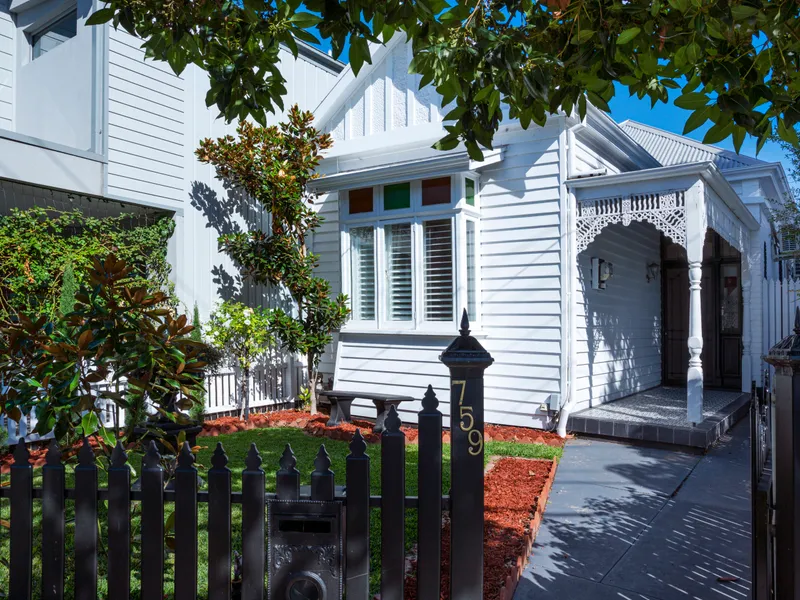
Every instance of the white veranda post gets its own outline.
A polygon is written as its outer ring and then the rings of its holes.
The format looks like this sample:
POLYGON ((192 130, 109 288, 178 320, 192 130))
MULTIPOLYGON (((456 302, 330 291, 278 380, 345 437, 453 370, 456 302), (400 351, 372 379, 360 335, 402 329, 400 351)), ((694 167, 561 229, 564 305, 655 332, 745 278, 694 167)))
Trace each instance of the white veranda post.
POLYGON ((686 194, 686 248, 688 263, 689 289, 690 298, 689 307, 689 324, 688 341, 689 359, 687 375, 687 420, 695 425, 703 420, 703 367, 701 358, 703 347, 701 291, 703 251, 707 227, 707 219, 704 189, 702 183, 696 183, 686 194))
POLYGON ((742 391, 748 393, 751 391, 751 382, 753 379, 751 356, 752 352, 751 348, 753 344, 750 318, 751 307, 752 273, 749 253, 741 253, 741 279, 742 301, 742 391))

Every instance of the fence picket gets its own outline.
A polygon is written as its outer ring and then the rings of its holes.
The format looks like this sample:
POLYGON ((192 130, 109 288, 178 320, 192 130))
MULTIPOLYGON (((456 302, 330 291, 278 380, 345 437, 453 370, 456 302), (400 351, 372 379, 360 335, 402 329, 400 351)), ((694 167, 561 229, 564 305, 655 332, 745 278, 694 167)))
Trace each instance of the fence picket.
POLYGON ((366 453, 367 445, 359 429, 357 429, 350 444, 350 453, 346 459, 346 477, 347 503, 345 532, 346 536, 346 595, 349 600, 369 600, 369 537, 370 515, 369 501, 370 497, 370 459, 366 453))
POLYGON ((32 565, 33 535, 32 531, 33 521, 33 470, 29 460, 30 456, 23 439, 20 438, 14 452, 14 462, 10 470, 11 489, 10 524, 10 536, 9 597, 21 600, 30 600, 32 593, 32 565))
POLYGON ((141 504, 141 593, 142 598, 154 599, 163 597, 164 524, 164 472, 160 462, 161 458, 155 442, 151 441, 144 459, 141 478, 142 499, 141 504))
POLYGON ((78 465, 75 469, 75 535, 74 539, 75 553, 75 600, 97 600, 97 541, 98 537, 97 504, 98 475, 94 452, 88 438, 84 438, 83 443, 78 455, 78 465))
POLYGON ((299 472, 296 468, 296 459, 290 445, 286 444, 284 451, 279 461, 280 468, 277 473, 276 478, 276 486, 277 498, 281 500, 299 500, 300 476, 299 472))
POLYGON ((404 600, 405 552, 405 435, 400 429, 401 422, 395 406, 391 406, 385 421, 385 428, 381 438, 381 483, 382 495, 381 520, 381 600, 404 600))
POLYGON ((418 527, 417 600, 439 600, 441 576, 441 536, 442 514, 441 505, 442 483, 442 415, 438 408, 438 400, 430 384, 422 401, 422 408, 418 417, 419 438, 418 453, 419 464, 426 467, 418 469, 418 492, 419 496, 418 527))
POLYGON ((54 439, 49 446, 46 458, 46 463, 42 470, 43 483, 42 506, 42 600, 62 600, 64 596, 65 554, 65 469, 61 461, 61 453, 54 439))
POLYGON ((315 468, 311 476, 311 499, 317 501, 330 501, 334 499, 335 491, 335 485, 334 472, 330 470, 331 461, 324 444, 322 444, 315 459, 314 464, 315 468))
POLYGON ((242 600, 264 600, 265 560, 265 474, 261 468, 262 460, 254 442, 248 453, 245 464, 246 467, 242 474, 242 591, 241 596, 242 600))
POLYGON ((229 600, 231 594, 231 472, 227 466, 228 460, 221 443, 218 443, 211 459, 212 467, 208 473, 209 508, 208 527, 208 570, 209 600, 229 600))
POLYGON ((197 532, 198 520, 197 495, 198 485, 197 476, 197 470, 194 466, 195 459, 188 442, 184 442, 178 457, 178 462, 175 474, 175 600, 197 600, 197 590, 198 538, 197 532))
POLYGON ((109 496, 108 503, 108 586, 109 598, 117 598, 124 599, 129 598, 130 588, 130 515, 131 511, 130 492, 130 467, 127 463, 128 457, 119 441, 112 453, 108 481, 109 496))

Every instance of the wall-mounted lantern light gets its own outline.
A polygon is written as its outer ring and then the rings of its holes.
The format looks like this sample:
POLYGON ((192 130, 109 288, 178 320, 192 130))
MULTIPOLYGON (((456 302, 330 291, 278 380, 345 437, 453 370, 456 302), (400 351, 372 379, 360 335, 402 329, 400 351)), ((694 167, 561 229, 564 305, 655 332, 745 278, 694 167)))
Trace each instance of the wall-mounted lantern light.
POLYGON ((660 267, 659 263, 653 262, 646 265, 646 274, 647 282, 649 283, 657 279, 659 275, 660 267))
POLYGON ((592 268, 592 289, 603 290, 606 288, 606 282, 613 276, 613 264, 602 259, 593 257, 591 260, 592 268))

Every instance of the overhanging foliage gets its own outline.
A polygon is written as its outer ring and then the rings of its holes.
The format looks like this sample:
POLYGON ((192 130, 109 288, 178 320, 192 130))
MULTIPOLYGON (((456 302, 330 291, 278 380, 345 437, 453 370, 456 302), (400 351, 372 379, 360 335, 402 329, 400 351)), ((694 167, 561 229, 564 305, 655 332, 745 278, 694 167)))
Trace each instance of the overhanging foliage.
POLYGON ((88 20, 91 25, 109 21, 144 39, 148 57, 167 61, 178 74, 191 62, 208 71, 211 85, 205 102, 217 106, 227 120, 251 116, 264 125, 266 113, 282 107, 286 88, 278 63, 281 43, 297 53, 296 40, 316 43, 314 31, 329 41, 336 58, 349 43, 349 61, 356 74, 371 57, 368 42, 383 43, 401 31, 413 41, 412 71, 421 74, 421 85, 434 85, 446 104, 456 103, 445 119, 453 121, 438 148, 449 149, 463 141, 474 158, 481 157, 480 146, 489 147, 503 117, 502 101, 510 107, 509 117, 527 126, 532 122, 543 124, 547 115, 560 111, 585 113, 587 101, 606 111, 617 82, 651 103, 668 102, 669 89, 682 90, 674 104, 689 111, 685 133, 712 121, 704 141, 711 144, 730 137, 738 150, 747 133, 758 137, 758 149, 775 132, 790 144, 799 145, 794 127, 800 119, 800 4, 794 0, 470 0, 461 3, 442 0, 305 0, 225 0, 112 0, 88 20))

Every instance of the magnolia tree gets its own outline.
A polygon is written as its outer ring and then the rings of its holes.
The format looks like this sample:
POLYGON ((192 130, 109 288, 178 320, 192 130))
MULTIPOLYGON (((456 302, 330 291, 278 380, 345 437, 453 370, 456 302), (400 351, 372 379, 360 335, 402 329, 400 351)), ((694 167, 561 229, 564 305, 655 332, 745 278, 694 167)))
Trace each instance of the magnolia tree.
POLYGON ((103 259, 95 258, 92 266, 83 276, 87 282, 74 297, 73 309, 51 321, 45 317, 33 318, 20 312, 0 328, 0 414, 18 421, 26 415, 35 414, 37 418, 36 432, 43 435, 53 432, 57 441, 69 444, 76 438, 100 433, 107 444, 115 437, 103 427, 98 400, 108 400, 127 412, 135 411, 147 401, 165 418, 178 422, 183 416, 172 407, 188 409, 202 396, 205 363, 203 359, 203 345, 188 337, 192 330, 185 315, 174 317, 169 298, 164 292, 152 292, 131 283, 131 266, 110 254, 103 259), (101 391, 95 384, 109 383, 101 391))
POLYGON ((196 153, 199 159, 216 167, 217 176, 239 187, 260 204, 270 218, 268 229, 225 235, 219 238, 221 247, 253 282, 282 288, 294 300, 292 309, 273 308, 269 315, 270 329, 286 349, 306 356, 312 413, 316 412, 317 367, 325 348, 332 340, 332 333, 340 328, 348 316, 347 298, 341 294, 334 298, 328 281, 313 274, 319 259, 306 246, 307 236, 319 226, 322 220, 312 208, 316 195, 307 188, 321 159, 321 151, 332 146, 331 136, 317 132, 312 126, 313 118, 310 112, 302 112, 295 106, 288 112, 288 121, 272 127, 258 127, 246 121, 239 122, 236 138, 229 135, 215 140, 205 139, 196 153))
POLYGON ((783 140, 799 145, 793 126, 800 121, 800 4, 795 0, 386 0, 253 0, 221 3, 210 0, 106 0, 106 6, 90 17, 89 24, 110 22, 141 38, 148 57, 167 61, 178 74, 191 62, 209 73, 208 106, 216 105, 227 120, 251 116, 262 124, 287 93, 279 62, 279 50, 283 44, 297 54, 297 40, 313 43, 326 39, 337 59, 345 49, 354 74, 373 59, 370 43, 383 44, 399 32, 413 41, 413 59, 409 71, 420 74, 420 87, 433 86, 443 99, 442 106, 455 106, 445 118, 447 134, 438 147, 451 148, 463 141, 473 157, 479 157, 504 119, 503 102, 509 107, 508 116, 525 126, 544 123, 548 114, 576 109, 583 116, 588 101, 604 111, 619 88, 654 103, 671 101, 670 89, 676 106, 692 111, 686 129, 712 123, 704 141, 711 143, 730 137, 738 149, 747 133, 758 137, 759 148, 775 130, 783 140))
POLYGON ((239 302, 228 301, 221 304, 211 315, 204 332, 208 341, 212 346, 224 351, 230 355, 240 370, 240 391, 242 399, 240 405, 240 419, 249 420, 250 376, 253 368, 263 357, 269 349, 272 339, 270 332, 270 313, 260 308, 253 309, 239 302))

